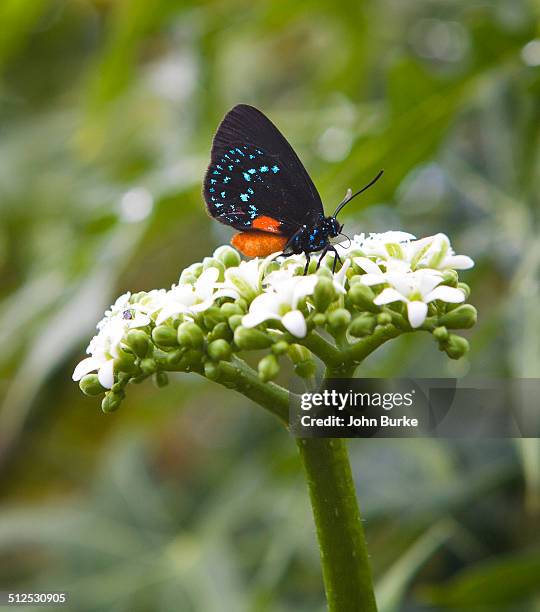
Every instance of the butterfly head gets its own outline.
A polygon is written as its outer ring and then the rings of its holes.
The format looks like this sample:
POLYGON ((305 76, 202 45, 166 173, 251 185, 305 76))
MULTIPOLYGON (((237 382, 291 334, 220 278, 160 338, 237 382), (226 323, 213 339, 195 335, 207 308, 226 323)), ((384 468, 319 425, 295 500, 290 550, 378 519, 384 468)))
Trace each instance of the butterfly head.
POLYGON ((335 216, 331 216, 326 218, 327 229, 329 237, 337 237, 340 233, 342 229, 343 225, 339 223, 335 216))

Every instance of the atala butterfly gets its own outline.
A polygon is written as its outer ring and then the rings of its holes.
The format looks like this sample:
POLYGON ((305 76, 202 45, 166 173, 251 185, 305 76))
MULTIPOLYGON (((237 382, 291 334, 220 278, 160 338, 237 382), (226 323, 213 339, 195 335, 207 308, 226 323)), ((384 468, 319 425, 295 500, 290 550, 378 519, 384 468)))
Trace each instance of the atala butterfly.
POLYGON ((339 258, 336 250, 330 239, 339 235, 343 227, 335 217, 345 205, 376 182, 382 175, 382 171, 367 185, 355 194, 349 192, 331 216, 325 216, 320 196, 312 180, 292 147, 273 123, 261 112, 253 107, 241 104, 229 111, 217 129, 213 142, 210 162, 205 176, 203 193, 210 215, 219 221, 240 231, 232 237, 232 245, 248 257, 264 256, 281 251, 286 255, 306 253, 305 274, 308 269, 311 253, 322 251, 318 264, 329 250, 335 252, 333 270, 339 258))

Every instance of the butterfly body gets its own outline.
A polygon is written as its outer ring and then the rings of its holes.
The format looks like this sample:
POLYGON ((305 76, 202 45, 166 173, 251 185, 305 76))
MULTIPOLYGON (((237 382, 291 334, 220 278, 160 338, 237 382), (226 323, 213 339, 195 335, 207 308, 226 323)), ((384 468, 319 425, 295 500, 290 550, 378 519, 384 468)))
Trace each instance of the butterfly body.
POLYGON ((289 240, 286 246, 290 248, 291 252, 295 254, 316 252, 325 248, 330 243, 330 238, 338 236, 342 227, 334 217, 326 217, 321 214, 310 221, 302 225, 289 240))
POLYGON ((212 144, 211 159, 204 181, 203 194, 210 215, 218 221, 239 230, 232 240, 232 245, 249 257, 264 256, 281 250, 284 255, 306 253, 306 273, 309 263, 309 254, 318 251, 325 253, 330 250, 335 251, 334 268, 338 258, 336 250, 329 240, 340 233, 342 226, 334 216, 325 216, 320 196, 309 175, 289 143, 273 123, 262 113, 253 107, 245 105, 237 105, 227 114, 218 128, 212 144))

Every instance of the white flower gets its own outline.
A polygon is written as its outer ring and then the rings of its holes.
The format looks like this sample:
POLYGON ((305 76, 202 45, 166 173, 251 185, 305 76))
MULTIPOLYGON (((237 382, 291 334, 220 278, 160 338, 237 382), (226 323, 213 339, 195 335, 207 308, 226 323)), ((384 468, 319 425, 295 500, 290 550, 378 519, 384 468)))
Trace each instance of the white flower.
POLYGON ((458 270, 464 270, 474 267, 474 262, 470 257, 463 255, 456 255, 451 246, 449 238, 443 232, 435 235, 411 242, 406 246, 407 256, 415 268, 429 268, 441 270, 451 269, 458 270))
POLYGON ((202 312, 211 307, 217 297, 229 296, 234 298, 236 294, 229 290, 219 289, 219 285, 217 282, 219 275, 219 269, 211 267, 202 272, 194 284, 179 284, 166 293, 164 298, 162 307, 156 319, 156 324, 160 324, 169 318, 177 316, 180 314, 193 314, 202 312))
POLYGON ((292 278, 298 276, 299 279, 301 275, 297 275, 297 268, 294 266, 290 266, 285 268, 283 267, 277 270, 272 271, 264 278, 263 283, 265 288, 277 289, 282 283, 290 280, 292 278))
POLYGON ((259 282, 261 259, 255 258, 251 260, 240 262, 239 266, 230 267, 225 270, 225 281, 218 284, 219 290, 215 297, 231 297, 234 299, 241 297, 249 301, 253 300, 260 291, 259 282))
POLYGON ((117 308, 120 303, 118 299, 106 316, 98 325, 98 334, 92 338, 86 352, 92 356, 81 361, 76 367, 72 376, 73 380, 77 381, 90 372, 97 371, 100 384, 107 389, 112 388, 114 381, 114 371, 113 360, 118 357, 122 339, 125 333, 131 328, 142 327, 148 324, 149 320, 147 316, 142 314, 133 318, 125 318, 130 310, 124 306, 133 306, 125 301, 121 302, 122 309, 117 308))
POLYGON ((131 296, 129 292, 120 296, 106 312, 104 318, 97 324, 98 334, 93 337, 86 351, 91 356, 82 360, 76 367, 72 376, 73 380, 77 381, 87 374, 97 371, 100 384, 105 388, 112 388, 114 381, 114 368, 113 361, 120 356, 119 351, 123 337, 129 329, 145 327, 151 323, 150 314, 161 307, 162 300, 166 293, 165 290, 152 290, 138 299, 134 304, 130 302, 131 296))
POLYGON ((388 274, 405 274, 411 271, 409 262, 398 259, 389 259, 378 264, 366 257, 356 257, 352 259, 354 263, 364 270, 365 274, 360 277, 360 281, 365 285, 370 286, 386 283, 388 274))
POLYGON ((359 250, 363 252, 365 256, 387 259, 389 257, 394 257, 403 258, 404 254, 403 247, 416 237, 410 233, 399 231, 390 231, 382 233, 370 233, 367 237, 365 234, 355 235, 351 246, 348 250, 359 250))
POLYGON ((461 289, 445 286, 440 286, 443 280, 442 274, 432 270, 419 270, 408 274, 388 273, 385 278, 390 287, 384 289, 374 300, 375 305, 383 305, 398 301, 406 303, 409 322, 413 328, 419 328, 423 323, 427 315, 428 303, 439 300, 450 303, 464 302, 465 294, 461 289))
POLYGON ((307 330, 306 322, 302 313, 297 307, 300 300, 305 297, 312 294, 320 277, 316 274, 307 276, 295 276, 278 282, 274 281, 266 292, 256 297, 251 304, 248 313, 242 318, 242 324, 248 328, 254 327, 267 320, 281 321, 282 325, 293 335, 300 338, 305 337, 307 330))

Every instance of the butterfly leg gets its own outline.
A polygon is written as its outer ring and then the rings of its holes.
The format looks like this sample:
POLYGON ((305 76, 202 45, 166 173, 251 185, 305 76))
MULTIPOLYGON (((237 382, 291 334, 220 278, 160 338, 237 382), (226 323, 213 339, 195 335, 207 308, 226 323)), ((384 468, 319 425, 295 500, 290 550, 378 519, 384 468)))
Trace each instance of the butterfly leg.
POLYGON ((306 262, 304 269, 303 276, 307 275, 309 266, 310 264, 310 256, 309 252, 305 252, 306 262))
POLYGON ((322 261, 329 249, 328 245, 324 247, 324 248, 322 251, 320 256, 316 267, 316 271, 320 268, 322 261))
POLYGON ((333 251, 334 255, 334 258, 332 268, 332 273, 335 273, 335 269, 338 261, 342 264, 342 262, 341 258, 340 258, 337 250, 333 245, 329 245, 328 251, 329 250, 333 251))
POLYGON ((318 261, 317 267, 316 269, 318 270, 320 266, 325 255, 331 250, 334 254, 334 258, 332 266, 332 273, 334 273, 338 260, 341 264, 342 262, 336 249, 333 245, 328 244, 323 249, 318 261))

